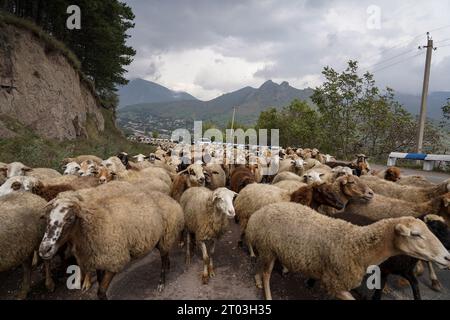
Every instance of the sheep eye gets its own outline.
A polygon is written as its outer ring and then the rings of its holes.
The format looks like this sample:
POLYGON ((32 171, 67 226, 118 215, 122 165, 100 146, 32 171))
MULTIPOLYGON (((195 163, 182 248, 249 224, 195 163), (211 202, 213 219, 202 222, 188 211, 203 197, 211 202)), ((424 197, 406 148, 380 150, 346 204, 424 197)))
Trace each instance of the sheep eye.
POLYGON ((76 166, 75 171, 79 171, 81 169, 77 167, 76 166))

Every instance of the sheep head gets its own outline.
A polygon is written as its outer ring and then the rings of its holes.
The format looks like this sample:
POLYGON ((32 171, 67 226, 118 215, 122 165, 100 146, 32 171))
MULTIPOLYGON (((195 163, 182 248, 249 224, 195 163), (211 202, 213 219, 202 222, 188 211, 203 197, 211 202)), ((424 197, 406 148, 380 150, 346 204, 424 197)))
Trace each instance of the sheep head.
POLYGON ((194 164, 189 166, 187 166, 189 167, 185 170, 179 173, 181 175, 185 175, 187 178, 187 183, 188 187, 196 187, 205 186, 206 177, 205 177, 203 165, 198 164, 194 164))
POLYGON ((232 218, 235 216, 235 210, 233 205, 233 201, 234 199, 238 194, 226 188, 219 188, 213 192, 212 197, 213 204, 217 212, 221 213, 226 215, 227 217, 232 218))
POLYGON ((78 173, 81 168, 81 166, 76 162, 70 162, 62 166, 62 168, 64 171, 64 175, 78 175, 78 173))
POLYGON ((395 248, 402 254, 407 255, 422 260, 434 262, 441 268, 450 268, 450 254, 436 236, 432 233, 424 222, 418 219, 408 217, 395 219, 397 223, 394 228, 394 232, 393 243, 395 248))
POLYGON ((316 183, 321 183, 325 182, 321 179, 326 175, 324 173, 320 173, 316 171, 311 171, 303 175, 303 181, 309 185, 316 183))
POLYGON ((31 171, 32 170, 31 168, 26 166, 22 163, 18 162, 14 162, 7 165, 7 178, 10 178, 16 176, 25 176, 27 172, 31 171))
POLYGON ((354 200, 367 202, 373 199, 374 193, 365 183, 355 176, 344 176, 337 179, 335 183, 338 185, 342 195, 343 195, 349 200, 354 200))
POLYGON ((78 170, 78 175, 81 176, 96 176, 98 173, 98 167, 96 163, 94 161, 90 160, 85 160, 87 161, 83 161, 80 166, 80 170, 78 170))
POLYGON ((58 198, 48 203, 46 207, 46 212, 43 218, 46 218, 47 222, 46 229, 44 236, 39 247, 39 255, 44 259, 51 259, 57 252, 60 247, 66 243, 71 236, 80 217, 81 209, 80 203, 83 199, 78 196, 71 196, 73 197, 62 198, 58 198))
POLYGON ((450 249, 450 229, 447 224, 445 219, 443 217, 435 215, 427 215, 424 219, 424 221, 427 225, 428 227, 433 233, 439 239, 446 249, 450 249))
POLYGON ((27 176, 15 176, 6 180, 4 184, 0 186, 0 196, 2 196, 15 192, 33 192, 33 188, 34 188, 40 183, 38 179, 33 177, 27 176))
POLYGON ((384 179, 388 181, 396 182, 400 179, 400 175, 401 173, 399 168, 395 167, 391 167, 386 170, 386 171, 384 179))

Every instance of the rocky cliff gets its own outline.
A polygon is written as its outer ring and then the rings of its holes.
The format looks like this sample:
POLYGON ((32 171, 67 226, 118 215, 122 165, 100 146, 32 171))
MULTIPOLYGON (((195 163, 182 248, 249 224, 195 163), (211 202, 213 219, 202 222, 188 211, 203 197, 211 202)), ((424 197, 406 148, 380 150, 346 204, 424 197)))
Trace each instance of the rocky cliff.
MULTIPOLYGON (((79 137, 87 137, 86 122, 88 117, 92 120, 100 133, 104 130, 104 119, 100 108, 94 96, 85 82, 80 81, 80 76, 64 56, 56 50, 49 50, 48 45, 28 30, 0 22, 0 114, 14 119, 33 130, 37 134, 45 138, 61 140, 73 140, 79 137)), ((0 118, 0 138, 8 138, 16 134, 4 126, 0 118)))

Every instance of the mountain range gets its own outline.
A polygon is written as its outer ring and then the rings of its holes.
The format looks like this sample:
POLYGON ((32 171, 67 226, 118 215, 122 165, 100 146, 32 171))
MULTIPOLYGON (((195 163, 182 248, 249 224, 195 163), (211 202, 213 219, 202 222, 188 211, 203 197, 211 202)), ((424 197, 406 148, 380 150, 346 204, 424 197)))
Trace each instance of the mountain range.
MULTIPOLYGON (((159 120, 181 122, 185 124, 196 120, 213 121, 221 125, 225 125, 231 119, 234 107, 237 107, 236 116, 236 121, 242 124, 254 124, 260 113, 270 107, 280 109, 286 106, 294 99, 305 100, 312 105, 310 98, 313 92, 312 88, 300 89, 292 87, 288 82, 276 83, 270 80, 267 81, 258 88, 246 87, 236 91, 224 94, 209 101, 202 101, 185 92, 176 92, 150 81, 137 79, 132 81, 127 85, 119 89, 120 105, 118 112, 118 123, 122 126, 128 123, 147 125, 153 124, 159 120)), ((434 92, 429 95, 427 116, 438 121, 442 117, 441 108, 450 96, 450 92, 434 92)), ((396 93, 396 99, 412 114, 418 114, 421 100, 419 95, 396 93)))
POLYGON ((126 85, 118 88, 118 93, 120 100, 119 109, 131 105, 146 103, 154 103, 167 102, 197 100, 195 97, 185 92, 178 92, 169 89, 156 83, 137 78, 137 79, 132 80, 126 85))
MULTIPOLYGON (((149 117, 177 119, 182 120, 202 120, 206 121, 210 120, 222 124, 226 124, 231 118, 234 107, 237 107, 237 121, 240 123, 249 124, 254 123, 258 117, 260 112, 265 110, 269 107, 281 108, 289 104, 292 100, 297 99, 306 100, 310 102, 310 97, 314 91, 310 88, 301 90, 290 86, 288 82, 278 84, 270 80, 258 88, 248 87, 229 93, 224 94, 210 101, 201 101, 194 98, 181 100, 170 98, 163 102, 151 102, 141 103, 142 99, 140 94, 136 95, 137 99, 131 102, 129 94, 124 97, 120 96, 120 105, 122 106, 118 111, 118 115, 119 119, 123 120, 127 119, 133 121, 141 120, 149 117)), ((129 82, 132 88, 119 90, 119 95, 123 92, 136 92, 140 91, 136 87, 136 82, 129 82)), ((147 81, 149 85, 146 89, 146 94, 151 95, 151 89, 155 84, 147 81)), ((142 79, 137 84, 142 85, 142 79)))

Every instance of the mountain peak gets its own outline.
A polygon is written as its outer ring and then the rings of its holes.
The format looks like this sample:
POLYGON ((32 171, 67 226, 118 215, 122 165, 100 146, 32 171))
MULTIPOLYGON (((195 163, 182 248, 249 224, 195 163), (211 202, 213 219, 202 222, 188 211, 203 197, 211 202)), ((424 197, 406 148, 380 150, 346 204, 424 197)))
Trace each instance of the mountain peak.
POLYGON ((273 87, 278 87, 278 85, 274 82, 272 80, 268 80, 262 84, 260 88, 261 89, 273 87))
POLYGON ((171 90, 154 82, 139 78, 134 78, 125 86, 119 87, 120 107, 124 107, 130 105, 145 103, 159 103, 164 102, 187 101, 197 100, 196 98, 185 92, 171 90))

